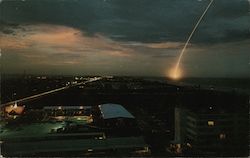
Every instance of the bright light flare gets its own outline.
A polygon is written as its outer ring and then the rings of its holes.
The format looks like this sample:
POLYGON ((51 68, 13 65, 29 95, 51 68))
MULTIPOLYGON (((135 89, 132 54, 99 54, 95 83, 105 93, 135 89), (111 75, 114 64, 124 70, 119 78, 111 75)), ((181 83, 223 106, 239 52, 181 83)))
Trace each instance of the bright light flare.
POLYGON ((176 67, 172 69, 171 69, 168 74, 168 76, 172 79, 177 80, 181 78, 182 77, 182 73, 180 69, 176 69, 176 67))

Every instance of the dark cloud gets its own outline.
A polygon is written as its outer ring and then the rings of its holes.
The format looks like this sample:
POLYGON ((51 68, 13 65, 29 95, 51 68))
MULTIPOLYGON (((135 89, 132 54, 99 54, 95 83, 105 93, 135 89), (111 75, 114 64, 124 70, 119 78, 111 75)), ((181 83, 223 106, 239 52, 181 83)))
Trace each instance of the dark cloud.
MULTIPOLYGON (((32 72, 75 73, 130 75, 164 75, 175 66, 176 61, 187 37, 209 2, 209 0, 4 0, 0 1, 0 46, 2 50, 2 58, 1 62, 3 72, 21 72, 25 70, 32 72)), ((191 41, 182 59, 181 68, 185 76, 234 77, 249 77, 250 67, 250 23, 249 0, 215 0, 191 41)))
POLYGON ((0 19, 0 32, 4 33, 5 34, 10 34, 15 35, 15 30, 19 28, 19 25, 17 24, 12 23, 8 23, 0 19))
POLYGON ((85 57, 85 56, 82 55, 77 53, 73 54, 65 53, 55 53, 53 54, 49 54, 48 57, 53 59, 57 58, 64 59, 72 60, 73 59, 77 59, 85 57))
POLYGON ((9 29, 2 29, 1 31, 5 34, 14 34, 14 31, 9 29))
MULTIPOLYGON (((176 41, 185 41, 189 33, 209 1, 207 0, 200 1, 194 0, 159 0, 155 1, 151 0, 68 0, 37 0, 13 1, 7 0, 2 2, 0 6, 1 14, 0 18, 5 21, 16 23, 29 23, 27 24, 43 23, 65 25, 77 28, 82 30, 90 35, 100 33, 116 40, 128 41, 149 42, 176 41)), ((233 41, 238 40, 242 40, 250 37, 249 28, 250 30, 250 23, 249 4, 247 0, 216 0, 198 29, 192 41, 195 42, 209 43, 233 41)))
POLYGON ((156 54, 158 55, 153 55, 150 57, 162 59, 163 58, 173 58, 177 56, 165 54, 156 54))

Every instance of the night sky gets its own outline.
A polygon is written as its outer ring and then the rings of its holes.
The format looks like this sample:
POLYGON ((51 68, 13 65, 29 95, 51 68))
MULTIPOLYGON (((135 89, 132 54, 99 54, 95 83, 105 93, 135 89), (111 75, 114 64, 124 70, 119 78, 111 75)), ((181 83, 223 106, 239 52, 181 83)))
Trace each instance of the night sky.
MULTIPOLYGON (((5 73, 21 73, 54 74, 112 75, 168 76, 169 69, 173 68, 187 38, 195 24, 208 4, 210 0, 0 0, 0 37, 1 59, 1 71, 5 73)), ((193 37, 181 63, 181 69, 184 77, 250 77, 250 0, 215 0, 193 37)))

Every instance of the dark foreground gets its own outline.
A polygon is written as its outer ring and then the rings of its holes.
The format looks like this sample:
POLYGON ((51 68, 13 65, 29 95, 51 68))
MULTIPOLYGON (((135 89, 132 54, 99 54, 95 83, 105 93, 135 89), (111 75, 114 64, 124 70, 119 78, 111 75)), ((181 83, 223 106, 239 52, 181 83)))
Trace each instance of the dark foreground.
MULTIPOLYGON (((216 91, 212 89, 208 90, 204 90, 199 87, 183 86, 172 85, 165 82, 160 82, 144 80, 140 78, 120 77, 111 78, 109 77, 81 86, 77 86, 52 94, 37 99, 19 103, 21 105, 25 105, 25 111, 26 113, 12 120, 9 119, 7 125, 9 130, 28 124, 39 123, 44 118, 39 111, 46 106, 95 106, 106 103, 122 104, 135 118, 141 135, 149 147, 151 156, 244 156, 248 156, 248 143, 249 123, 248 119, 249 103, 249 96, 245 94, 238 94, 237 91, 223 92, 216 91), (176 108, 184 109, 185 113, 181 114, 188 116, 183 120, 191 118, 189 114, 193 116, 195 126, 189 126, 187 121, 178 128, 176 120, 183 118, 178 118, 176 114, 176 108), (211 130, 212 128, 207 128, 206 121, 215 121, 214 133, 216 140, 212 141, 207 141, 213 139, 213 135, 204 133, 198 131, 211 130), (237 128, 244 132, 237 132, 234 126, 229 125, 239 121, 237 128), (217 143, 217 145, 215 150, 208 147, 211 143, 217 143), (197 143, 205 146, 202 150, 194 147, 197 143), (191 135, 189 141, 188 132, 193 130, 193 135, 191 135), (243 116, 242 119, 237 120, 232 117, 243 116), (181 133, 177 139, 177 131, 181 131, 181 133), (195 137, 200 138, 203 142, 191 137, 195 137), (176 148, 181 145, 181 152, 176 148), (223 141, 218 143, 217 139, 223 139, 223 141), (189 148, 186 148, 187 141, 189 148), (206 116, 209 118, 202 119, 206 116), (190 144, 193 140, 193 144, 189 145, 190 144)), ((5 81, 8 83, 2 92, 3 99, 4 103, 13 100, 8 98, 18 99, 18 97, 27 96, 38 92, 63 86, 69 82, 76 81, 72 76, 67 78, 47 79, 29 79, 19 81, 31 86, 24 88, 20 84, 20 88, 12 86, 12 90, 10 90, 11 85, 10 81, 5 81), (13 88, 15 92, 13 97, 13 88), (16 94, 18 90, 20 93, 16 94)), ((67 155, 53 154, 45 152, 39 156, 87 156, 80 152, 67 152, 67 155)), ((97 156, 131 156, 130 154, 115 152, 115 155, 110 152, 105 152, 97 156)), ((3 147, 2 152, 9 156, 11 150, 3 147)), ((117 134, 111 132, 112 138, 118 139, 117 134)), ((1 126, 6 127, 6 122, 2 122, 1 126)), ((128 136, 131 137, 138 136, 138 133, 128 136)), ((28 156, 26 155, 17 155, 20 156, 28 156)))

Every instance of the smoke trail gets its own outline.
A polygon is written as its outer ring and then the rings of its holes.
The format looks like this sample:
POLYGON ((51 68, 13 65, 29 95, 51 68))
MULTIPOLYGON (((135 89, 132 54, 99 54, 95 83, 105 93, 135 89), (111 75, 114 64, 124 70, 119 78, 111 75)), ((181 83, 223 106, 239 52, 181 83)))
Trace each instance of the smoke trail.
POLYGON ((203 18, 206 14, 207 12, 214 0, 210 0, 210 2, 207 7, 204 11, 203 13, 194 27, 187 40, 180 54, 175 67, 174 74, 173 74, 174 76, 172 77, 177 78, 178 76, 178 72, 181 60, 184 53, 188 44, 196 30, 203 18))

